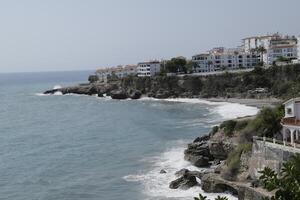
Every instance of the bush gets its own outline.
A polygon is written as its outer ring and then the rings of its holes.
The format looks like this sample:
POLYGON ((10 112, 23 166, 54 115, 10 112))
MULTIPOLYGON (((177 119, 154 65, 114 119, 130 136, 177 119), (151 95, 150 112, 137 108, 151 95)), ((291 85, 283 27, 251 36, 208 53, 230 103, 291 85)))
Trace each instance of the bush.
POLYGON ((240 120, 239 122, 238 120, 235 126, 235 130, 238 131, 242 130, 248 125, 249 121, 250 120, 240 120))
POLYGON ((237 122, 233 120, 227 120, 229 121, 224 121, 220 126, 220 128, 223 128, 224 130, 225 135, 228 136, 232 136, 234 132, 236 124, 237 124, 237 122))
POLYGON ((229 153, 228 157, 226 161, 226 163, 228 167, 229 172, 233 175, 236 175, 240 167, 240 157, 243 152, 247 152, 251 151, 252 147, 252 143, 245 143, 238 145, 236 149, 229 153))
POLYGON ((218 126, 214 126, 211 131, 210 134, 211 135, 213 136, 217 131, 218 133, 219 127, 218 126))

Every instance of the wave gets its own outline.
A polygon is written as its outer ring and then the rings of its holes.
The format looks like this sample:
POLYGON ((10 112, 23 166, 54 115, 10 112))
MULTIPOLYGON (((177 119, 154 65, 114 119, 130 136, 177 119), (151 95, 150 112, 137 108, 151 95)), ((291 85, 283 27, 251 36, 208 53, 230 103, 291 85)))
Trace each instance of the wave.
MULTIPOLYGON (((231 200, 236 200, 237 198, 230 194, 226 193, 204 193, 200 186, 196 186, 191 188, 187 190, 179 190, 181 189, 173 190, 168 187, 170 182, 176 179, 175 172, 183 168, 191 170, 204 170, 193 166, 190 163, 184 160, 184 146, 185 142, 179 141, 176 148, 171 148, 166 151, 159 156, 146 159, 144 159, 144 162, 151 162, 151 170, 143 173, 127 175, 122 178, 129 182, 138 182, 142 184, 143 188, 143 193, 149 197, 149 199, 160 199, 175 198, 179 200, 189 200, 201 193, 208 197, 209 199, 213 199, 220 195, 228 197, 231 200), (159 173, 161 169, 163 169, 168 172, 165 174, 161 174, 159 173)), ((197 182, 200 182, 199 178, 197 182)))
POLYGON ((56 85, 52 88, 55 89, 61 89, 63 87, 59 85, 56 85))

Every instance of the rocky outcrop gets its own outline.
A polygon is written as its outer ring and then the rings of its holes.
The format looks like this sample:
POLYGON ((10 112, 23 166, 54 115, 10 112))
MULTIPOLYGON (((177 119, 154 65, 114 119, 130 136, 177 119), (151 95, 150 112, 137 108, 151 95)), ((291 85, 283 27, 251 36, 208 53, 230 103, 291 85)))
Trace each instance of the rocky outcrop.
POLYGON ((127 93, 121 90, 114 90, 110 92, 110 95, 112 99, 119 99, 119 100, 123 99, 127 99, 128 98, 127 93))
POLYGON ((193 186, 198 185, 198 183, 196 177, 198 177, 198 178, 202 176, 200 172, 196 171, 190 171, 186 169, 183 169, 175 173, 176 176, 180 176, 179 178, 173 181, 169 184, 169 188, 174 189, 179 189, 177 188, 184 189, 188 189, 193 186))
POLYGON ((190 162, 194 165, 198 167, 205 167, 209 166, 209 161, 213 159, 210 153, 208 144, 204 141, 200 142, 196 142, 189 144, 187 149, 184 152, 184 159, 190 162))
POLYGON ((239 200, 260 200, 264 198, 265 197, 271 197, 273 194, 261 188, 253 188, 250 183, 240 182, 234 182, 225 180, 219 175, 214 173, 204 174, 201 180, 201 186, 203 190, 203 191, 211 193, 218 193, 229 192, 237 196, 239 200))
POLYGON ((209 147, 209 151, 212 156, 217 159, 223 160, 227 158, 228 154, 233 150, 234 146, 232 143, 220 141, 215 141, 213 140, 208 142, 209 147))

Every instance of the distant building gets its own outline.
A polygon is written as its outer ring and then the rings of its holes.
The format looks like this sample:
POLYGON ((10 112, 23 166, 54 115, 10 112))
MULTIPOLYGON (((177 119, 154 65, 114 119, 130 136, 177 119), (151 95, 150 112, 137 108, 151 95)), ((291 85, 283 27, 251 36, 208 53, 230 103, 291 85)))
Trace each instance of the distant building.
POLYGON ((287 142, 290 142, 293 146, 295 142, 296 143, 299 143, 300 127, 300 98, 293 98, 283 103, 285 107, 285 115, 283 119, 282 118, 281 123, 283 127, 283 132, 282 130, 283 136, 283 140, 287 142))
POLYGON ((135 65, 128 65, 124 66, 120 66, 107 68, 98 69, 96 72, 97 77, 98 75, 99 81, 101 81, 107 82, 107 80, 114 77, 121 78, 132 75, 137 75, 137 66, 135 65))
POLYGON ((243 69, 252 68, 258 64, 259 63, 259 59, 257 55, 257 54, 251 52, 247 53, 243 49, 239 48, 226 49, 223 47, 219 47, 211 50, 207 53, 195 55, 192 58, 192 62, 196 63, 195 72, 211 72, 225 70, 243 69))
POLYGON ((257 36, 245 38, 243 40, 243 45, 244 51, 248 53, 253 52, 255 52, 258 56, 262 62, 268 65, 272 65, 279 57, 283 57, 292 60, 292 59, 296 59, 298 57, 297 52, 297 38, 293 36, 283 36, 278 33, 275 34, 262 36, 257 36), (260 51, 261 49, 259 48, 263 48, 265 50, 264 52, 260 51))
POLYGON ((151 61, 147 62, 142 62, 138 63, 137 68, 137 73, 138 77, 153 76, 159 73, 160 73, 161 67, 161 63, 158 61, 151 61))

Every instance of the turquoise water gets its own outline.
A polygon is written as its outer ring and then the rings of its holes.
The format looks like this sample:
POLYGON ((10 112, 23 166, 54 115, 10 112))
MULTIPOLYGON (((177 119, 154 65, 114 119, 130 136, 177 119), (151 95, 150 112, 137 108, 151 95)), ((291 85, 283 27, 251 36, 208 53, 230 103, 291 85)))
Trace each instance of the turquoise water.
MULTIPOLYGON (((188 102, 160 101, 145 99, 136 101, 132 100, 119 101, 105 98, 71 95, 61 96, 53 95, 52 97, 38 94, 57 85, 68 85, 84 81, 90 72, 54 72, 47 73, 1 74, 0 81, 0 199, 29 200, 49 200, 68 199, 109 200, 126 199, 130 200, 153 199, 190 199, 200 191, 199 187, 186 191, 176 191, 168 189, 168 182, 175 177, 173 173, 183 167, 194 168, 183 160, 183 152, 185 145, 197 136, 207 133, 212 125, 219 123, 224 117, 224 110, 232 108, 229 104, 216 104, 188 102), (162 168, 168 171, 167 175, 158 174, 162 168)), ((253 108, 241 107, 246 113, 253 112, 253 108)))

